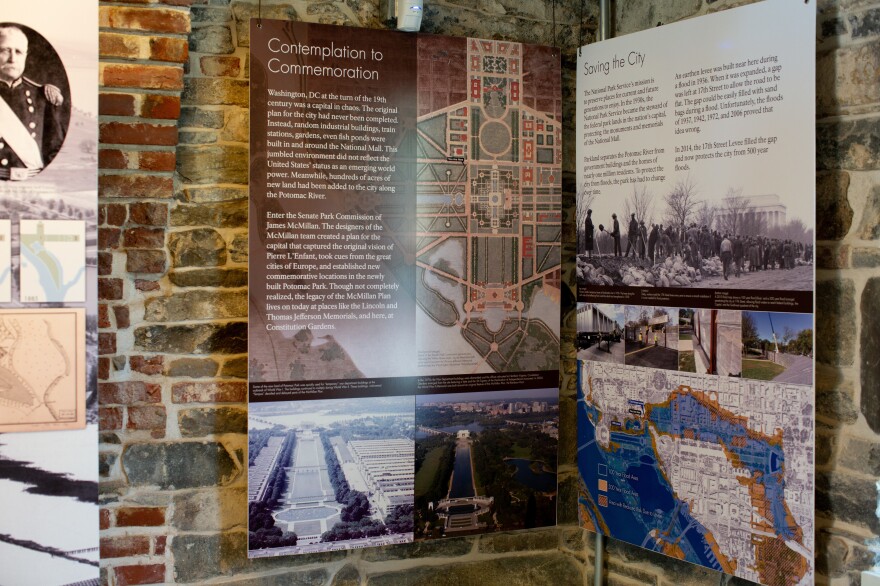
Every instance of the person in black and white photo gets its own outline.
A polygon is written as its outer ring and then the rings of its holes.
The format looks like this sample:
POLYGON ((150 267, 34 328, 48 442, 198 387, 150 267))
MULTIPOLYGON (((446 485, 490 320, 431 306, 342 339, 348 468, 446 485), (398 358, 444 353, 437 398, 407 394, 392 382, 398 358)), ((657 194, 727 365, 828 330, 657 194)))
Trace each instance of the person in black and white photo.
POLYGON ((0 180, 26 180, 38 174, 55 158, 64 141, 70 116, 70 102, 66 76, 57 54, 41 36, 25 27, 10 23, 0 23, 0 180), (47 83, 50 79, 59 84, 47 83))

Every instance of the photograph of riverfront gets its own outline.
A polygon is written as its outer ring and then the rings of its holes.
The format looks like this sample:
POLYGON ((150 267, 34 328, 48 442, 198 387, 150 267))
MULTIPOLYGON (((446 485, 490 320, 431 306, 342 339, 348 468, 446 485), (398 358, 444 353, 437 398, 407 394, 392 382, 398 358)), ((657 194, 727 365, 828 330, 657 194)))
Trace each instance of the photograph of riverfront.
POLYGON ((558 388, 416 396, 415 473, 415 538, 424 539, 554 525, 556 519, 558 418, 558 388))
POLYGON ((258 403, 249 405, 249 454, 248 477, 249 529, 249 558, 351 549, 413 541, 413 515, 414 397, 378 397, 340 400, 258 403))

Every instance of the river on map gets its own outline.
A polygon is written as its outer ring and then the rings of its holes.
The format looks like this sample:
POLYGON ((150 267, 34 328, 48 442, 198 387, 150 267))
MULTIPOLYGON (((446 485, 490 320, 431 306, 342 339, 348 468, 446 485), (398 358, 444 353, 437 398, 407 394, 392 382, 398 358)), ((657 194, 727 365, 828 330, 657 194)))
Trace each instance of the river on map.
POLYGON ((715 444, 723 444, 738 457, 743 467, 751 471, 756 482, 764 486, 764 498, 769 504, 775 531, 785 540, 795 539, 797 526, 787 524, 784 488, 784 452, 782 446, 774 445, 763 439, 751 438, 742 424, 732 422, 723 417, 719 417, 694 397, 686 394, 676 396, 667 407, 654 406, 651 410, 650 418, 659 431, 681 437, 686 429, 692 429, 695 434, 695 440, 715 444), (693 430, 693 421, 704 422, 699 428, 693 430))
POLYGON ((598 421, 601 414, 595 406, 585 402, 580 387, 578 393, 578 466, 593 505, 588 505, 583 499, 584 509, 593 518, 598 514, 607 526, 612 537, 656 551, 662 551, 661 545, 649 535, 652 530, 664 531, 668 540, 675 540, 684 552, 687 561, 721 571, 721 566, 705 538, 706 529, 690 514, 688 503, 677 500, 673 489, 658 469, 654 457, 650 433, 645 429, 628 433, 612 431, 610 435, 611 444, 620 448, 607 452, 596 440, 594 422, 598 421), (599 480, 607 481, 608 491, 599 492, 599 480), (600 496, 607 497, 607 506, 595 506, 600 496))
POLYGON ((517 481, 533 490, 540 492, 552 492, 556 491, 557 485, 557 478, 556 474, 542 470, 539 474, 531 468, 532 460, 517 458, 511 458, 504 461, 515 468, 514 477, 517 481))

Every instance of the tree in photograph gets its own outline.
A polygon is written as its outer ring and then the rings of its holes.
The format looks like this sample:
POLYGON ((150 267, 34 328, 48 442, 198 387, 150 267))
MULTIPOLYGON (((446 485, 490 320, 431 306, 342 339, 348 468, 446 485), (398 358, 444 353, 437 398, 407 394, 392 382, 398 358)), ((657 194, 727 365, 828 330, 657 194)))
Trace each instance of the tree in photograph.
POLYGON ((692 221, 697 208, 700 203, 697 198, 698 191, 696 185, 689 175, 686 177, 677 181, 669 193, 666 194, 665 201, 667 206, 666 219, 667 224, 676 228, 681 228, 686 226, 692 221))
POLYGON ((758 329, 754 318, 750 313, 744 312, 742 314, 742 337, 744 346, 748 348, 758 348, 760 343, 758 329))
POLYGON ((805 356, 811 356, 813 352, 813 334, 812 329, 806 329, 798 332, 792 341, 789 342, 787 348, 787 353, 805 356))
POLYGON ((742 189, 736 189, 730 188, 722 201, 722 205, 719 214, 719 223, 722 232, 732 235, 743 235, 747 236, 760 234, 761 222, 755 212, 755 208, 750 203, 749 198, 741 195, 742 189))
POLYGON ((715 205, 711 204, 707 201, 702 201, 696 210, 696 222, 701 226, 706 225, 710 230, 712 229, 716 219, 716 212, 717 210, 715 205))
MULTIPOLYGON (((585 234, 585 224, 588 212, 596 198, 596 194, 588 189, 583 189, 578 191, 577 196, 577 204, 576 208, 577 212, 576 226, 577 234, 577 241, 578 245, 577 250, 579 253, 585 250, 586 243, 584 242, 585 234)), ((598 233, 598 222, 595 226, 594 233, 598 233)))
POLYGON ((297 545, 297 535, 292 532, 286 532, 275 526, 275 521, 273 517, 271 508, 265 502, 250 502, 249 507, 249 530, 248 541, 250 550, 293 546, 297 545))
POLYGON ((790 239, 794 241, 808 243, 813 241, 813 233, 812 229, 807 228, 805 224, 799 219, 795 218, 783 224, 771 227, 767 230, 767 234, 773 238, 786 239, 790 239))
POLYGON ((753 205, 742 216, 740 234, 747 236, 756 236, 766 234, 766 222, 761 214, 757 212, 753 205))
POLYGON ((653 204, 654 194, 649 192, 646 186, 642 185, 634 185, 633 190, 626 200, 624 208, 624 218, 630 218, 633 213, 636 215, 636 220, 640 223, 644 222, 646 226, 650 226, 653 221, 653 216, 654 206, 653 204))
POLYGON ((414 507, 410 504, 396 506, 390 511, 385 520, 385 525, 389 532, 393 534, 398 533, 412 533, 414 529, 414 507))
POLYGON ((340 517, 343 522, 358 522, 362 519, 370 514, 370 505, 369 501, 364 493, 357 491, 350 491, 346 505, 341 512, 340 517))

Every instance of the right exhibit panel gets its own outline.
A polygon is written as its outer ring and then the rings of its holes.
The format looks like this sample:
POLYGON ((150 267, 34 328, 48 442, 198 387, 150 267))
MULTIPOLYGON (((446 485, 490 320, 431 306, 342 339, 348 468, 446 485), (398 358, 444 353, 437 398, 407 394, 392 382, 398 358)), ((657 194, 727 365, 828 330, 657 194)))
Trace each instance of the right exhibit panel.
POLYGON ((679 559, 771 586, 812 584, 814 575, 814 426, 815 64, 815 2, 767 1, 583 47, 578 63, 577 307, 579 520, 585 528, 679 559))

